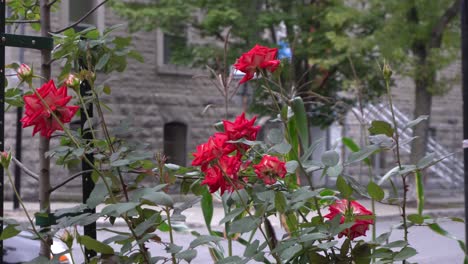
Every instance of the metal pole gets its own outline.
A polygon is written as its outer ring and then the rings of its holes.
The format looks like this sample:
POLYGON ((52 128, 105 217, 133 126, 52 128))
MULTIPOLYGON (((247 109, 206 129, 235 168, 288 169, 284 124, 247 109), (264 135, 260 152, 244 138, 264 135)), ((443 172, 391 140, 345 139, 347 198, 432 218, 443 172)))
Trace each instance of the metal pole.
MULTIPOLYGON (((4 115, 5 103, 4 105, 5 91, 5 42, 2 37, 0 47, 0 151, 4 152, 4 122, 5 120, 4 115)), ((0 217, 4 217, 4 171, 2 168, 0 171, 0 217)), ((0 0, 0 34, 5 34, 5 0, 0 0)), ((3 264, 3 241, 0 241, 0 253, 1 255, 0 260, 0 264, 3 264)), ((3 221, 0 221, 0 229, 3 233, 3 221)))
MULTIPOLYGON (((463 0, 461 3, 461 18, 462 52, 462 83, 463 105, 463 135, 464 139, 468 139, 468 15, 468 5, 467 0, 463 0)), ((464 148, 464 181, 465 203, 465 219, 468 215, 468 152, 468 148, 464 148)), ((468 222, 465 221, 465 241, 468 241, 468 222)))
MULTIPOLYGON (((91 172, 82 174, 82 191, 83 203, 87 203, 86 202, 95 186, 94 182, 91 177, 91 172)), ((81 108, 81 124, 82 138, 85 140, 92 140, 92 135, 88 127, 86 130, 84 126, 86 124, 87 118, 85 113, 85 109, 81 108)), ((97 234, 96 231, 96 222, 84 226, 84 234, 92 238, 96 239, 97 234)), ((83 80, 80 86, 80 93, 82 97, 85 97, 86 95, 91 89, 90 85, 87 80, 83 80)), ((96 256, 96 252, 91 250, 85 249, 85 257, 89 260, 94 256, 96 256)), ((89 103, 86 110, 90 118, 94 117, 93 116, 93 104, 89 103)), ((85 171, 92 169, 92 168, 87 162, 83 160, 82 163, 82 170, 85 171)), ((92 163, 94 163, 94 159, 93 154, 85 154, 87 159, 92 163)), ((90 209, 85 212, 95 213, 97 211, 94 209, 90 209)))
MULTIPOLYGON (((16 134, 15 156, 18 161, 22 161, 22 127, 21 120, 23 113, 23 107, 17 107, 16 134)), ((21 169, 17 164, 15 167, 14 183, 19 195, 21 196, 21 169)), ((17 197, 13 193, 13 209, 19 209, 19 201, 17 197)), ((20 47, 19 54, 19 62, 24 62, 24 49, 20 47)), ((23 23, 20 27, 20 34, 23 35, 25 34, 25 26, 23 23)))

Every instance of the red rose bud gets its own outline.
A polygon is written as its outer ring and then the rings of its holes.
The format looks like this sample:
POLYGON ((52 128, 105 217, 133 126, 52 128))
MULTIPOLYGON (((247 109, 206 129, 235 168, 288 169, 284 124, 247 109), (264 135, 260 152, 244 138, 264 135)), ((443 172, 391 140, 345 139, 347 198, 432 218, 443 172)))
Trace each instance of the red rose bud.
POLYGON ((28 82, 28 83, 32 81, 33 73, 32 69, 26 64, 22 63, 20 66, 17 70, 17 77, 18 77, 20 81, 24 82, 28 82))
POLYGON ((65 85, 71 88, 75 89, 79 88, 81 80, 75 76, 76 75, 70 74, 69 75, 65 81, 65 85))
POLYGON ((29 95, 23 97, 25 104, 25 114, 21 120, 23 127, 34 126, 33 135, 40 131, 41 136, 50 138, 53 132, 57 130, 63 130, 61 125, 52 114, 52 112, 56 115, 62 124, 69 123, 79 108, 78 106, 67 106, 67 103, 73 98, 67 95, 67 90, 65 86, 63 86, 57 89, 52 79, 41 87, 36 90, 36 93, 29 95), (44 105, 45 102, 48 106, 48 107, 44 105))
POLYGON ((243 54, 236 62, 234 66, 236 69, 246 74, 241 80, 240 84, 244 83, 252 79, 255 73, 260 69, 264 69, 268 71, 273 72, 277 69, 280 64, 280 60, 275 59, 277 58, 278 49, 261 46, 257 44, 257 45, 248 52, 243 54))
POLYGON ((6 151, 0 153, 0 162, 4 168, 8 168, 11 160, 11 153, 10 153, 6 151))
POLYGON ((280 161, 277 157, 272 156, 268 155, 264 155, 259 164, 253 166, 258 177, 264 181, 264 183, 269 185, 274 184, 277 180, 277 178, 284 178, 287 172, 285 162, 280 161))
POLYGON ((324 217, 331 220, 338 215, 341 214, 340 224, 347 222, 354 222, 354 224, 349 228, 343 231, 338 235, 340 237, 345 236, 352 240, 357 237, 362 236, 366 236, 366 232, 369 228, 369 225, 373 224, 374 222, 372 218, 373 214, 358 202, 354 201, 349 202, 348 200, 344 199, 337 201, 329 207, 329 214, 325 215, 324 217), (362 216, 368 216, 365 218, 362 216))

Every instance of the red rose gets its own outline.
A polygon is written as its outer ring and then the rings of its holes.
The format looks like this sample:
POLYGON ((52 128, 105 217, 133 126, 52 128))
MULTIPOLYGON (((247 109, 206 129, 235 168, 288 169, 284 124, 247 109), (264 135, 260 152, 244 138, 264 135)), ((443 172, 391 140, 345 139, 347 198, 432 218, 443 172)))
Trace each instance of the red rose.
POLYGON ((197 152, 193 153, 194 159, 192 162, 192 166, 201 166, 203 171, 209 163, 215 159, 230 153, 235 150, 235 146, 231 143, 227 143, 228 137, 223 133, 216 133, 211 137, 209 138, 208 142, 197 146, 197 152))
POLYGON ((215 192, 219 189, 221 189, 221 194, 223 194, 227 187, 226 186, 226 182, 222 174, 222 172, 220 168, 215 166, 216 167, 211 167, 207 168, 204 172, 205 173, 205 177, 201 184, 204 185, 208 185, 209 189, 211 193, 215 192))
POLYGON ((37 94, 36 93, 29 95, 23 97, 25 104, 25 115, 21 120, 23 127, 34 126, 33 135, 40 131, 41 136, 50 138, 53 132, 57 130, 63 130, 59 123, 52 115, 51 111, 56 115, 62 124, 69 123, 76 112, 80 108, 77 106, 69 106, 65 105, 73 98, 71 96, 67 96, 67 88, 63 86, 57 89, 52 79, 41 87, 36 90, 37 94), (44 105, 40 97, 41 97, 48 107, 44 105))
POLYGON ((248 52, 243 54, 237 61, 234 65, 236 69, 246 74, 241 80, 240 84, 244 83, 248 81, 254 77, 254 75, 258 69, 265 69, 271 72, 273 72, 279 67, 280 61, 276 59, 278 51, 278 48, 270 48, 262 46, 257 45, 248 52))
POLYGON ((264 155, 259 164, 253 166, 258 177, 263 180, 265 184, 274 184, 277 177, 284 178, 287 172, 286 169, 285 162, 280 161, 277 157, 266 155, 264 155))
POLYGON ((257 134, 260 129, 260 126, 254 126, 255 121, 257 117, 253 117, 251 120, 245 119, 245 113, 240 114, 242 115, 237 116, 234 122, 231 122, 227 120, 223 120, 224 131, 228 138, 228 140, 235 141, 243 138, 252 141, 256 140, 257 134))
POLYGON ((374 223, 373 219, 359 219, 359 216, 373 216, 372 212, 368 210, 362 205, 355 201, 350 201, 351 208, 348 208, 349 202, 345 199, 337 201, 329 207, 329 214, 325 215, 324 217, 329 219, 333 219, 337 214, 342 214, 340 221, 341 224, 345 222, 353 221, 355 223, 352 227, 345 230, 339 234, 339 237, 345 236, 350 238, 352 240, 357 237, 362 236, 366 236, 365 232, 369 229, 369 225, 374 223))

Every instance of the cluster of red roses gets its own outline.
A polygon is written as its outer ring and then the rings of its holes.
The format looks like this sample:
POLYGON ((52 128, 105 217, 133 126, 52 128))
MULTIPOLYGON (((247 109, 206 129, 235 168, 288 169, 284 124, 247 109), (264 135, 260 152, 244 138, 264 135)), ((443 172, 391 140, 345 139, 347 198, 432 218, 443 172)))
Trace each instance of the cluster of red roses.
MULTIPOLYGON (((225 120, 223 122, 224 128, 224 132, 219 132, 210 137, 207 142, 197 146, 197 151, 193 153, 194 159, 191 166, 200 166, 202 171, 206 176, 201 184, 208 185, 211 193, 220 190, 221 194, 226 191, 232 191, 236 188, 242 188, 242 182, 240 181, 239 172, 248 168, 251 161, 242 161, 244 154, 250 147, 250 146, 241 142, 235 142, 241 139, 252 141, 256 140, 260 126, 254 126, 256 118, 255 117, 250 120, 246 119, 244 112, 232 122, 225 120)), ((259 164, 253 165, 256 175, 267 184, 272 184, 276 182, 277 178, 284 178, 286 171, 285 163, 281 161, 276 157, 268 155, 264 155, 259 164)))

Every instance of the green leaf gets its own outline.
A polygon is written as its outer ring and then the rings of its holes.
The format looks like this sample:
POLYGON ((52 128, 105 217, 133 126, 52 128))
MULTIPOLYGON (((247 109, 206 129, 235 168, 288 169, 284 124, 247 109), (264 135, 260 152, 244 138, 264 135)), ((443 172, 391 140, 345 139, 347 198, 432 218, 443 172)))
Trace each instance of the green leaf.
POLYGON ((273 151, 277 152, 279 154, 286 154, 290 152, 292 147, 291 146, 290 144, 285 141, 282 142, 282 143, 274 145, 270 150, 273 151))
POLYGON ((213 215, 213 205, 212 196, 210 192, 209 192, 207 188, 204 188, 202 192, 201 207, 204 218, 205 224, 209 232, 211 233, 211 223, 213 215))
POLYGON ((377 120, 373 120, 371 124, 371 127, 368 129, 371 135, 374 135, 383 134, 389 137, 393 137, 394 131, 394 130, 390 124, 384 121, 377 120))
POLYGON ((347 162, 348 164, 356 162, 361 161, 367 158, 381 148, 377 145, 369 145, 362 148, 362 149, 356 152, 351 153, 348 158, 347 162))
POLYGON ((130 202, 128 203, 122 203, 112 204, 107 206, 102 209, 101 214, 105 215, 110 216, 118 217, 124 213, 125 213, 136 208, 139 204, 139 203, 130 202))
POLYGON ((250 258, 254 256, 257 252, 260 244, 259 240, 255 240, 247 246, 244 252, 244 257, 250 258))
POLYGON ((405 129, 411 128, 415 126, 421 122, 428 119, 430 117, 427 115, 424 115, 420 116, 414 120, 410 121, 403 127, 402 131, 407 130, 405 129))
POLYGON ((218 242, 222 240, 222 238, 214 236, 205 235, 201 235, 191 242, 189 247, 193 249, 194 248, 205 244, 218 242))
POLYGON ((148 201, 149 201, 157 205, 159 205, 173 207, 174 202, 171 196, 163 192, 151 192, 153 193, 148 193, 144 195, 143 195, 142 199, 148 201))
POLYGON ((381 247, 390 248, 399 248, 407 246, 409 244, 406 241, 402 240, 396 240, 398 241, 394 241, 390 243, 384 245, 381 247))
POLYGON ((130 161, 127 159, 118 159, 120 160, 116 160, 110 163, 110 166, 115 167, 125 166, 130 164, 130 161))
POLYGON ((369 195, 375 200, 380 201, 385 198, 385 194, 383 190, 380 186, 373 182, 369 182, 367 188, 369 195))
POLYGON ((95 67, 95 69, 99 71, 100 70, 102 70, 109 60, 110 59, 110 55, 109 53, 105 53, 99 60, 95 67))
POLYGON ((301 141, 302 149, 305 149, 308 145, 309 147, 309 135, 308 122, 307 113, 305 109, 304 103, 301 97, 296 97, 292 99, 292 103, 291 106, 294 113, 293 117, 296 121, 296 127, 301 141))
POLYGON ((429 153, 418 161, 416 165, 417 168, 422 169, 432 164, 435 158, 435 153, 429 153))
POLYGON ((460 247, 466 255, 466 247, 464 241, 460 240, 452 234, 447 231, 440 226, 439 224, 435 223, 428 225, 430 229, 438 234, 457 241, 460 247))
POLYGON ((286 224, 288 227, 290 232, 295 232, 298 228, 298 223, 297 218, 295 213, 291 212, 290 212, 286 214, 286 224))
MULTIPOLYGON (((353 152, 358 152, 360 149, 360 147, 355 143, 353 139, 345 137, 343 137, 342 140, 343 144, 347 147, 353 152)), ((370 160, 367 158, 366 157, 363 161, 366 165, 370 165, 370 160)))
POLYGON ((382 185, 386 180, 390 179, 390 178, 399 174, 399 171, 400 169, 398 165, 390 170, 379 180, 378 185, 382 185))
POLYGON ((340 157, 339 155, 336 151, 332 150, 328 150, 330 151, 325 151, 322 155, 321 159, 323 164, 329 167, 332 167, 338 164, 340 159, 340 157))
POLYGON ((285 195, 282 192, 278 191, 279 192, 275 192, 275 208, 281 213, 285 213, 287 210, 287 203, 285 195))
POLYGON ((284 140, 284 136, 281 130, 277 128, 273 128, 268 132, 267 139, 273 144, 279 144, 283 142, 284 140))
POLYGON ((323 138, 314 142, 305 152, 301 158, 301 162, 304 163, 306 162, 313 153, 320 145, 322 142, 323 144, 324 139, 323 138))
POLYGON ((0 236, 0 240, 5 240, 13 237, 19 234, 21 231, 17 229, 16 228, 17 225, 13 225, 11 224, 7 226, 4 228, 0 236))
POLYGON ((336 187, 343 197, 347 198, 350 197, 353 192, 353 190, 351 187, 342 176, 339 176, 337 179, 336 183, 336 187))
POLYGON ((197 255, 197 251, 192 249, 187 249, 189 250, 185 250, 176 254, 175 255, 176 258, 185 260, 186 261, 190 263, 197 255))
POLYGON ((257 228, 260 223, 260 219, 256 218, 252 216, 248 216, 233 222, 232 223, 230 227, 229 234, 241 233, 245 233, 253 230, 257 228))
POLYGON ((223 225, 223 224, 228 222, 230 221, 239 215, 246 210, 243 208, 235 208, 235 209, 231 211, 227 214, 226 214, 224 218, 220 220, 219 225, 223 225))
POLYGON ((355 264, 369 264, 371 261, 370 254, 371 256, 371 248, 369 244, 358 244, 353 248, 352 253, 352 254, 355 264))
POLYGON ((415 171, 415 182, 416 192, 417 204, 417 208, 419 215, 422 215, 424 207, 425 200, 424 191, 424 183, 422 178, 422 174, 420 170, 416 170, 418 171, 415 171))
POLYGON ((286 263, 298 253, 302 250, 302 246, 300 244, 296 244, 296 245, 286 248, 285 250, 281 252, 281 258, 284 259, 285 264, 286 263))
POLYGON ((416 255, 417 253, 417 252, 414 248, 408 247, 404 247, 403 249, 394 256, 393 261, 400 261, 405 260, 416 255))
POLYGON ((110 246, 85 235, 83 235, 78 237, 78 243, 85 246, 87 250, 88 249, 103 254, 107 254, 111 255, 114 254, 114 250, 110 246))
POLYGON ((106 195, 107 197, 108 192, 106 187, 103 181, 101 180, 99 180, 97 184, 95 186, 86 202, 89 208, 94 208, 105 200, 106 195))
POLYGON ((424 217, 422 215, 418 214, 411 214, 407 216, 408 220, 416 224, 422 224, 424 221, 424 217))
POLYGON ((286 169, 288 173, 294 173, 296 170, 298 166, 298 162, 294 160, 292 160, 287 162, 286 163, 286 169))
POLYGON ((336 241, 331 241, 323 243, 317 244, 317 247, 321 249, 324 249, 325 250, 330 248, 334 246, 339 242, 335 240, 336 241))
POLYGON ((326 174, 331 177, 338 177, 342 173, 344 168, 342 164, 340 163, 332 167, 328 167, 326 170, 326 174))

